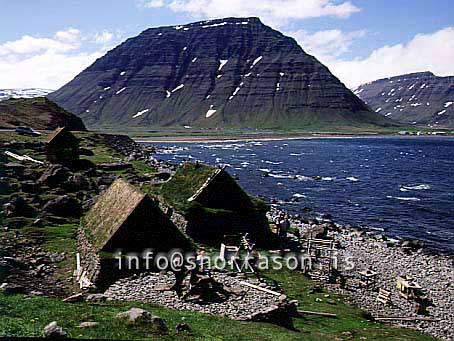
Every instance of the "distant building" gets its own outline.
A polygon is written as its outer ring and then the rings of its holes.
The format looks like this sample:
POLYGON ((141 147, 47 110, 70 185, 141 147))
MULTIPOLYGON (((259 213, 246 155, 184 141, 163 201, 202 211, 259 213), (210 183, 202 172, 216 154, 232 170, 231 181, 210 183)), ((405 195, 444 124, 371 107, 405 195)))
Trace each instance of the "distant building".
POLYGON ((51 163, 56 164, 62 164, 69 163, 78 159, 79 157, 79 140, 65 127, 61 127, 63 128, 58 128, 52 133, 48 137, 46 141, 46 160, 51 163))

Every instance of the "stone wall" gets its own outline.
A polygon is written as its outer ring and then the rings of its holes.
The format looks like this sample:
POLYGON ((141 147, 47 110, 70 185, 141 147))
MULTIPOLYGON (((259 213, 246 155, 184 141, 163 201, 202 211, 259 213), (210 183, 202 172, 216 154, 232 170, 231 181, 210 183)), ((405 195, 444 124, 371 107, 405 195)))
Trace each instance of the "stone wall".
POLYGON ((77 238, 77 250, 80 256, 80 268, 76 270, 77 272, 76 280, 78 281, 81 288, 84 289, 96 283, 101 269, 101 264, 100 257, 96 251, 94 246, 91 244, 86 235, 86 233, 82 225, 79 228, 77 238))

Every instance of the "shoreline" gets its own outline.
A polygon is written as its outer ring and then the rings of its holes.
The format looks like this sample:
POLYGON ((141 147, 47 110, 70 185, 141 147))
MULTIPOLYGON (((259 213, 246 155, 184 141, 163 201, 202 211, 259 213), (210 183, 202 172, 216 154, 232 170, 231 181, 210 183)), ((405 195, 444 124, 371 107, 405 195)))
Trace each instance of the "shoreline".
MULTIPOLYGON (((327 237, 332 238, 338 245, 335 252, 336 264, 340 265, 339 271, 344 276, 346 285, 324 283, 328 290, 345 296, 345 301, 357 306, 363 310, 370 313, 373 319, 380 318, 391 318, 387 323, 395 326, 418 330, 428 335, 442 339, 451 340, 454 336, 454 288, 451 284, 454 280, 453 264, 454 260, 454 254, 435 253, 424 245, 412 245, 404 246, 404 240, 395 241, 382 233, 376 233, 365 228, 356 228, 345 225, 339 224, 329 219, 313 219, 307 220, 302 217, 290 217, 291 226, 299 230, 301 234, 310 230, 315 226, 325 226, 327 233, 327 237), (409 275, 421 286, 424 293, 432 304, 427 307, 428 315, 421 315, 415 312, 415 301, 402 298, 396 286, 397 276, 409 275), (369 287, 365 287, 360 284, 361 278, 360 271, 372 270, 377 273, 376 283, 369 287), (387 289, 391 294, 390 304, 384 304, 377 301, 378 289, 387 289), (402 316, 412 318, 428 317, 434 321, 401 321, 391 319, 396 316, 402 316), (353 262, 353 269, 344 268, 343 263, 353 262)), ((268 218, 272 219, 280 212, 287 212, 275 207, 269 213, 268 218)))
POLYGON ((311 135, 289 136, 244 136, 246 137, 238 136, 232 136, 224 137, 216 136, 210 137, 212 136, 188 137, 190 136, 178 137, 173 136, 165 137, 151 137, 147 138, 131 137, 136 143, 216 143, 237 142, 268 141, 283 141, 302 140, 325 139, 351 139, 374 138, 380 139, 399 138, 405 139, 406 138, 454 138, 454 135, 422 135, 418 136, 412 135, 397 135, 371 134, 367 135, 361 134, 343 135, 321 134, 309 134, 311 135))

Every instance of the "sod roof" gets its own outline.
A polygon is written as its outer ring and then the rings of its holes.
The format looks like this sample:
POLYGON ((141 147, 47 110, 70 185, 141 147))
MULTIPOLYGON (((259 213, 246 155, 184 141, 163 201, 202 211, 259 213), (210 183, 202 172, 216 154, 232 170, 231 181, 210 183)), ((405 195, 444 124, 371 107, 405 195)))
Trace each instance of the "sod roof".
POLYGON ((178 168, 176 172, 168 182, 163 185, 161 193, 166 200, 178 208, 183 208, 188 205, 188 201, 205 183, 209 178, 215 174, 218 169, 215 167, 209 166, 204 164, 187 162, 178 168))
POLYGON ((146 195, 122 179, 117 179, 99 198, 97 202, 87 214, 84 219, 84 226, 94 246, 97 250, 101 250, 134 211, 139 204, 144 200, 146 195))

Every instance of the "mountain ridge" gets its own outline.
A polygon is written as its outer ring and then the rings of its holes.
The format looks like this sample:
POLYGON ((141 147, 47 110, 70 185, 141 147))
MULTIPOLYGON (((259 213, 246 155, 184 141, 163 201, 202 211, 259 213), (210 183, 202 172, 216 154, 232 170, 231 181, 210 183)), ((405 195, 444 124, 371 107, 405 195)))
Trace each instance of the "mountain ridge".
POLYGON ((316 58, 305 53, 295 40, 265 25, 257 18, 230 18, 196 22, 185 25, 149 28, 136 37, 130 38, 99 59, 63 87, 48 96, 66 109, 82 117, 89 126, 99 127, 104 125, 139 126, 257 127, 298 127, 320 125, 389 125, 393 123, 374 113, 333 75, 316 58))
POLYGON ((353 91, 375 111, 385 116, 403 123, 421 126, 436 127, 454 127, 454 76, 447 76, 443 77, 437 76, 429 71, 424 71, 385 78, 363 84, 353 91))

